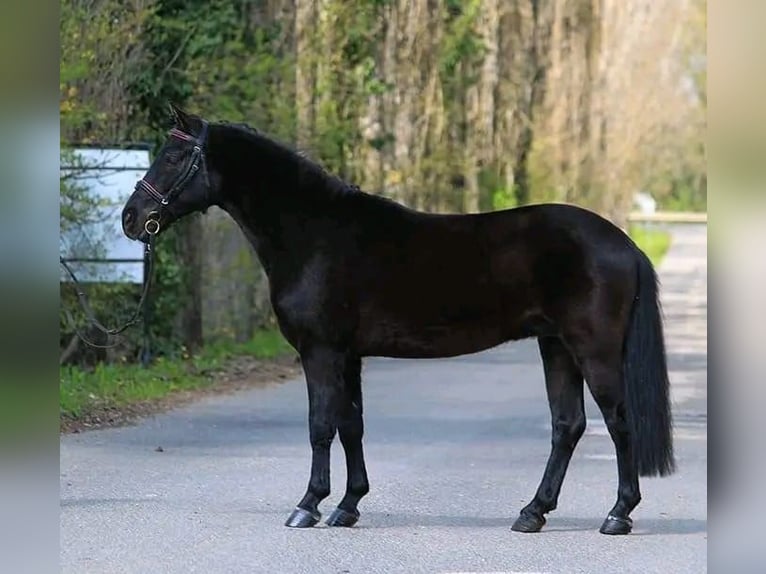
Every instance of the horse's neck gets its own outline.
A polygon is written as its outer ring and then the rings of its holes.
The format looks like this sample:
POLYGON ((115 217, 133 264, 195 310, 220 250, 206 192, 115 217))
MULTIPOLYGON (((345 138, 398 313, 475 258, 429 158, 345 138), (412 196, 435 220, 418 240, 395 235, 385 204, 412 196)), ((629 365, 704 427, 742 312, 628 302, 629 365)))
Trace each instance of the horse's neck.
POLYGON ((224 202, 221 207, 227 212, 238 225, 248 241, 254 249, 259 259, 267 274, 271 271, 275 251, 272 239, 268 233, 265 233, 263 229, 253 223, 252 219, 246 211, 242 211, 236 203, 228 202, 224 202))
POLYGON ((325 194, 327 184, 319 174, 307 170, 300 157, 286 150, 237 133, 228 143, 224 159, 215 168, 221 169, 223 185, 221 206, 234 219, 256 251, 259 259, 269 275, 277 260, 288 252, 312 243, 310 236, 315 231, 313 227, 305 224, 308 215, 315 215, 326 201, 325 194))

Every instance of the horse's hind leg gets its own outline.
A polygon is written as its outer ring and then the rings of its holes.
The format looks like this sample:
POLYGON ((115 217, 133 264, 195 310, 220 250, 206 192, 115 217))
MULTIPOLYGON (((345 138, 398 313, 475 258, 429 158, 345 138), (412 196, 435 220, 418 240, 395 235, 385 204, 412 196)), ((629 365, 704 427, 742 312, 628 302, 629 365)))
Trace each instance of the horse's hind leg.
POLYGON ((543 362, 548 397, 552 419, 552 449, 540 484, 534 498, 522 511, 511 529, 521 532, 538 532, 545 523, 545 514, 555 509, 562 484, 573 452, 585 429, 585 417, 583 399, 583 377, 571 354, 565 347, 560 339, 551 337, 541 338, 538 341, 543 362))
POLYGON ((363 414, 361 384, 361 360, 357 358, 347 359, 344 377, 344 388, 343 401, 338 422, 338 433, 345 452, 347 471, 347 481, 346 492, 338 507, 325 522, 330 526, 352 526, 358 521, 359 515, 357 507, 359 502, 369 491, 369 485, 364 458, 362 441, 363 435, 363 414))
POLYGON ((637 506, 641 499, 637 471, 633 457, 632 441, 628 425, 623 382, 621 354, 617 348, 610 352, 600 352, 593 358, 583 359, 583 369, 587 383, 604 419, 606 426, 615 446, 618 470, 618 500, 599 529, 602 534, 628 534, 632 528, 632 521, 629 517, 630 512, 637 506))

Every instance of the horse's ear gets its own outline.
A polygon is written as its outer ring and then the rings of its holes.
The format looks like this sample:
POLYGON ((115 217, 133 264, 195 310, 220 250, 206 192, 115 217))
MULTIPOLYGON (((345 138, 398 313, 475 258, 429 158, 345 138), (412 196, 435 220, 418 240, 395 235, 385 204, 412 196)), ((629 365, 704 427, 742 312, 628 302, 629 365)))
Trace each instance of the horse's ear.
POLYGON ((183 110, 178 106, 172 102, 168 102, 170 112, 176 127, 188 133, 192 132, 193 123, 194 123, 190 115, 183 110))

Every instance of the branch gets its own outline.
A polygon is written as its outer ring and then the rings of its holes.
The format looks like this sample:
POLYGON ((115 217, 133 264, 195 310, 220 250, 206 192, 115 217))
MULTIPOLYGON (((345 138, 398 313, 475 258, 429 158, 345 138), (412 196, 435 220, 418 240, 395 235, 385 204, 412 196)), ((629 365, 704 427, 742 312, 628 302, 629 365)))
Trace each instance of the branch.
POLYGON ((174 65, 176 61, 180 56, 189 41, 196 31, 197 30, 192 28, 183 40, 180 45, 171 59, 166 65, 162 71, 159 75, 159 80, 161 81, 174 65))

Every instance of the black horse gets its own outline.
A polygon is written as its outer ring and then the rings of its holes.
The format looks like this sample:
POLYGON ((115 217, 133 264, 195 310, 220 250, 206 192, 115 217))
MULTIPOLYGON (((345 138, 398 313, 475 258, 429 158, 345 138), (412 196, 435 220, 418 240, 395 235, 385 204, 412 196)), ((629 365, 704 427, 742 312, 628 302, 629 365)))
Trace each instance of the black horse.
POLYGON ((364 192, 331 175, 301 155, 246 126, 209 122, 171 106, 175 124, 163 147, 123 209, 123 231, 128 237, 145 242, 185 215, 216 205, 229 213, 252 244, 268 276, 271 302, 282 333, 299 353, 307 381, 312 462, 307 491, 285 524, 292 527, 311 527, 321 519, 317 505, 330 494, 330 448, 337 430, 345 452, 348 473, 345 496, 326 522, 332 526, 353 526, 359 518, 358 502, 370 491, 363 453, 363 415, 360 373, 363 357, 435 358, 473 353, 513 340, 536 336, 541 353, 552 420, 552 449, 538 491, 511 527, 518 532, 538 532, 554 508, 574 449, 586 426, 583 398, 585 380, 601 411, 616 450, 619 479, 617 501, 599 530, 608 534, 627 534, 633 526, 629 515, 640 501, 638 476, 667 475, 675 470, 669 388, 656 274, 646 255, 617 227, 595 213, 571 205, 547 204, 479 214, 427 214, 364 192))

